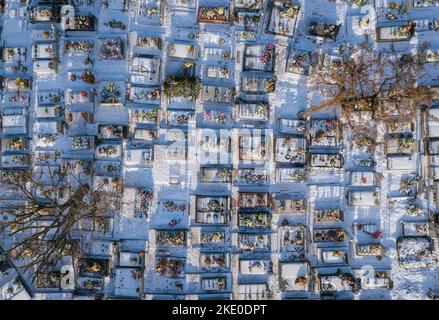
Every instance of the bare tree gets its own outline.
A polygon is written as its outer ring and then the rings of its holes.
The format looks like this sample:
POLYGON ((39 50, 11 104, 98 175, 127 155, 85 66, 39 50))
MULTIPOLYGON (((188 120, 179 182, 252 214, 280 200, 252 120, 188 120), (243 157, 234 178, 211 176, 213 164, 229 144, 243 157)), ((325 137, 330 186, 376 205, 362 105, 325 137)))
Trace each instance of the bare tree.
POLYGON ((410 54, 400 54, 391 46, 389 50, 381 51, 374 47, 367 37, 365 41, 357 45, 345 44, 339 48, 339 54, 335 57, 324 56, 313 68, 313 72, 310 73, 310 85, 312 93, 318 93, 323 97, 323 102, 313 106, 299 114, 303 119, 322 111, 339 110, 341 123, 348 125, 361 136, 365 134, 362 127, 353 120, 353 112, 358 111, 368 111, 371 115, 371 121, 389 123, 393 121, 405 121, 414 119, 419 113, 422 105, 430 106, 432 102, 430 89, 419 84, 425 74, 425 55, 427 44, 422 45, 416 53, 410 54))
POLYGON ((17 261, 24 272, 29 271, 32 275, 34 283, 49 278, 56 270, 62 260, 67 257, 74 264, 81 252, 80 238, 83 234, 81 230, 81 222, 85 219, 93 220, 93 226, 90 232, 94 232, 99 220, 105 212, 113 206, 110 199, 103 197, 103 191, 104 185, 93 185, 94 177, 91 161, 77 160, 68 160, 59 165, 54 165, 47 162, 42 165, 34 165, 33 169, 28 171, 14 171, 3 174, 3 189, 8 188, 13 192, 2 198, 2 211, 5 218, 0 224, 0 231, 5 232, 8 237, 13 237, 14 242, 6 252, 10 259, 17 261))

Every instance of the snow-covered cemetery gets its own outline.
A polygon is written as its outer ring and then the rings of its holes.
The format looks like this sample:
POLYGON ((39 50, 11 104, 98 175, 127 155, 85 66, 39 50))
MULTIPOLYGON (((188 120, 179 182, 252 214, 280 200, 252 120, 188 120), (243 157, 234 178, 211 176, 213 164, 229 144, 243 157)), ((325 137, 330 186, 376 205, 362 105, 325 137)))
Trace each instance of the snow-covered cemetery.
POLYGON ((439 0, 0 0, 0 106, 0 300, 97 300, 120 299, 159 300, 288 300, 293 299, 404 300, 439 299, 439 0))

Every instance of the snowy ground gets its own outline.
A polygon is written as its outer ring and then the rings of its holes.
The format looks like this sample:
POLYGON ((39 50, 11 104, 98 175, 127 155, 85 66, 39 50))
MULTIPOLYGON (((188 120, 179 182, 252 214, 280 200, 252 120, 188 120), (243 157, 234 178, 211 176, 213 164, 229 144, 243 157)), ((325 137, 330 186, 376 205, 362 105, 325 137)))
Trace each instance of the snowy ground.
MULTIPOLYGON (((239 128, 264 128, 268 146, 274 145, 274 139, 283 135, 278 124, 279 119, 297 119, 297 113, 320 101, 321 97, 311 92, 306 76, 285 71, 290 52, 316 50, 320 45, 325 53, 332 54, 341 43, 360 43, 367 33, 376 42, 376 27, 408 20, 438 19, 439 5, 427 8, 411 8, 412 1, 403 1, 410 11, 395 21, 384 21, 391 1, 377 0, 360 8, 340 0, 295 0, 300 5, 293 37, 266 33, 271 3, 265 0, 256 12, 260 13, 259 26, 247 30, 236 24, 197 23, 197 13, 200 8, 217 6, 235 9, 240 3, 249 4, 260 1, 217 0, 161 1, 145 0, 131 1, 126 11, 119 1, 98 1, 75 1, 81 13, 96 16, 97 31, 58 32, 60 67, 55 75, 37 75, 33 69, 30 53, 42 30, 52 31, 47 23, 30 23, 26 7, 13 0, 7 0, 2 19, 2 43, 5 48, 23 47, 27 50, 27 76, 33 77, 32 98, 28 106, 28 136, 32 138, 29 152, 62 150, 63 158, 93 158, 96 153, 94 147, 85 151, 72 151, 68 138, 73 127, 58 133, 59 138, 53 147, 40 148, 34 143, 40 125, 49 119, 36 117, 38 92, 65 92, 64 112, 91 112, 95 116, 85 135, 98 135, 98 125, 124 125, 128 127, 128 138, 115 143, 120 153, 111 160, 122 165, 121 175, 124 185, 121 210, 113 213, 111 233, 88 241, 108 244, 101 251, 91 244, 87 256, 111 261, 112 272, 105 276, 104 287, 100 293, 106 297, 140 297, 150 299, 200 299, 208 296, 220 298, 252 297, 280 299, 294 297, 314 299, 320 297, 321 288, 318 284, 318 276, 334 275, 339 268, 348 273, 359 272, 361 276, 371 269, 389 272, 394 288, 364 288, 354 294, 349 290, 339 290, 337 298, 370 299, 425 299, 429 290, 439 291, 437 256, 437 239, 434 244, 436 265, 415 271, 402 269, 398 261, 397 240, 402 234, 402 222, 427 222, 429 210, 436 211, 432 192, 424 192, 420 198, 425 212, 416 218, 407 214, 404 200, 398 194, 401 177, 408 174, 420 175, 429 185, 431 179, 427 178, 428 158, 423 141, 425 133, 421 119, 414 119, 414 138, 421 146, 408 161, 412 169, 390 170, 384 150, 380 146, 373 156, 377 181, 374 187, 358 187, 371 193, 380 202, 373 206, 351 205, 344 196, 354 189, 349 180, 349 170, 366 155, 350 146, 348 132, 334 146, 322 148, 343 156, 345 164, 339 169, 307 166, 307 179, 299 183, 282 182, 277 176, 278 165, 267 146, 268 157, 259 165, 239 163, 239 128), (239 121, 213 125, 203 119, 204 111, 235 113, 236 106, 231 100, 227 103, 209 102, 203 86, 201 96, 194 102, 169 100, 164 97, 138 103, 129 97, 134 86, 141 91, 161 87, 166 76, 181 73, 181 66, 188 61, 195 63, 194 72, 204 86, 235 88, 237 101, 266 101, 269 106, 268 120, 261 124, 255 121, 239 121), (233 177, 229 183, 200 182, 200 164, 195 161, 203 129, 217 130, 234 128, 230 137, 232 165, 215 165, 211 167, 239 170, 257 168, 269 174, 265 184, 246 184, 233 177), (309 283, 304 290, 284 291, 279 274, 281 257, 285 257, 280 227, 286 219, 291 225, 300 223, 306 227, 305 244, 309 283), (269 193, 273 199, 304 199, 306 209, 303 214, 275 214, 273 204, 261 211, 271 212, 271 218, 266 229, 249 230, 238 224, 238 195, 241 191, 269 193), (271 72, 243 71, 246 46, 252 44, 263 46, 276 45, 275 69, 271 72), (174 128, 181 127, 166 120, 168 111, 195 114, 182 129, 188 135, 187 148, 176 150, 169 146, 174 128), (217 219, 218 211, 204 214, 197 204, 198 196, 229 197, 229 208, 224 210, 227 222, 220 224, 208 224, 209 219, 217 219), (315 20, 341 26, 336 41, 307 36, 308 21, 315 20), (252 75, 270 79, 273 74, 277 77, 275 92, 249 93, 242 80, 252 75), (120 266, 118 258, 121 250, 145 253, 141 277, 134 279, 132 274, 137 268, 120 266), (100 105, 98 92, 108 83, 121 83, 122 103, 112 106, 100 105), (226 252, 231 257, 229 265, 220 270, 201 267, 201 252, 226 252), (99 46, 103 39, 117 39, 123 43, 123 52, 120 60, 106 60, 100 57, 99 46), (90 41, 94 46, 89 56, 93 63, 86 64, 87 55, 67 54, 63 46, 69 40, 90 41), (268 261, 272 271, 265 274, 242 274, 238 268, 241 260, 268 261), (164 230, 182 230, 186 236, 182 245, 157 245, 157 233, 164 230), (344 220, 319 224, 314 218, 314 210, 343 209, 344 220), (327 228, 342 228, 346 238, 340 243, 316 240, 315 232, 327 228), (158 121, 138 124, 130 117, 134 108, 158 109, 158 121), (161 276, 156 265, 163 257, 183 264, 182 270, 172 277, 161 276), (381 261, 374 256, 357 256, 356 244, 378 243, 385 249, 381 261), (374 223, 382 234, 379 240, 354 232, 354 223, 374 223), (332 264, 321 261, 324 250, 336 253, 346 252, 348 263, 332 264), (86 70, 91 71, 96 77, 95 85, 71 81, 71 74, 81 74, 86 70), (87 91, 94 101, 69 103, 69 91, 87 91), (151 130, 156 135, 153 140, 132 141, 134 128, 151 130), (144 64, 141 78, 132 64, 133 56, 146 56, 156 60, 144 64), (143 38, 160 38, 161 47, 142 47, 138 42, 143 38), (184 46, 196 46, 196 57, 183 60, 172 57, 185 55, 184 46), (224 241, 205 243, 202 238, 210 233, 224 234, 224 241), (153 151, 153 161, 143 161, 134 150, 153 151), (152 200, 145 202, 139 196, 139 189, 152 191, 152 200), (125 29, 111 29, 107 23, 113 19, 125 24, 125 29), (257 243, 258 250, 243 250, 246 241, 257 243), (172 43, 184 45, 180 49, 170 57, 172 43), (256 37, 244 39, 242 32, 253 33, 256 37), (224 58, 225 51, 230 53, 230 59, 224 58), (244 237, 249 232, 253 237, 244 237)), ((401 53, 416 49, 426 40, 439 56, 439 32, 427 29, 417 31, 409 41, 393 42, 401 53)), ((80 299, 85 297, 39 289, 35 299, 80 299)), ((439 62, 429 64, 430 85, 439 85, 439 62)), ((376 50, 386 50, 390 43, 376 43, 376 50)), ((337 114, 321 114, 321 118, 335 121, 337 114)), ((320 154, 322 147, 310 145, 309 150, 320 154)), ((1 110, 10 105, 4 97, 1 110)), ((3 73, 10 78, 17 77, 6 72, 3 62, 3 73)), ((379 127, 382 140, 387 128, 379 127)), ((61 117, 54 120, 62 124, 65 119, 61 117)), ((29 1, 33 6, 39 1, 29 1)), ((104 165, 109 159, 100 160, 104 165)))

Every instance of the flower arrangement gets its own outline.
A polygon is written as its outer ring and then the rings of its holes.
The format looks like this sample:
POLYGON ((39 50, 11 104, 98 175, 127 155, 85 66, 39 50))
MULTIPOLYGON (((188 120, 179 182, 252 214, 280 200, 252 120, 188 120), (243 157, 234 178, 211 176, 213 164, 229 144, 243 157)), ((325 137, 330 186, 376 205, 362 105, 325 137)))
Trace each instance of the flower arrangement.
POLYGON ((190 61, 189 61, 185 63, 184 66, 185 69, 191 69, 195 67, 195 66, 194 62, 190 61))
POLYGON ((205 112, 204 110, 204 120, 206 121, 213 122, 216 124, 225 124, 227 119, 226 113, 221 111, 219 112, 206 110, 205 112))
POLYGON ((120 39, 117 38, 113 39, 105 39, 101 40, 100 53, 102 58, 108 60, 118 60, 123 59, 123 41, 120 39))
POLYGON ((232 176, 232 171, 231 169, 223 168, 217 171, 215 176, 215 180, 219 181, 223 181, 227 179, 232 176))
POLYGON ((394 36, 398 38, 405 38, 409 36, 413 29, 414 28, 413 25, 406 25, 408 26, 404 26, 394 31, 394 36))
POLYGON ((140 6, 139 13, 139 15, 144 17, 148 19, 152 19, 150 18, 155 17, 159 16, 159 8, 151 7, 149 7, 149 4, 145 2, 142 2, 140 6))
POLYGON ((95 262, 90 266, 85 267, 86 271, 93 273, 100 273, 102 269, 102 266, 95 262))
POLYGON ((92 26, 92 17, 81 14, 81 15, 78 16, 74 18, 74 29, 77 30, 86 30, 91 28, 92 26))
POLYGON ((161 275, 164 276, 177 277, 183 270, 183 263, 182 261, 178 259, 166 258, 160 258, 157 262, 156 264, 155 271, 161 275))
POLYGON ((224 278, 218 278, 217 281, 217 286, 219 291, 224 291, 226 288, 226 283, 224 278))
POLYGON ((285 246, 294 245, 299 246, 303 246, 304 242, 304 231, 302 226, 298 225, 290 226, 288 220, 285 219, 282 223, 282 225, 285 230, 283 236, 283 245, 285 246))
POLYGON ((77 54, 86 53, 91 51, 93 47, 93 43, 90 41, 75 41, 67 40, 65 43, 65 50, 70 54, 77 54))
POLYGON ((333 251, 331 255, 334 257, 338 258, 342 256, 340 255, 342 255, 340 251, 333 251))
POLYGON ((148 37, 138 36, 137 39, 137 46, 145 48, 152 47, 159 47, 160 45, 160 38, 152 37, 153 38, 148 37))
POLYGON ((262 56, 260 57, 260 61, 264 63, 264 64, 268 64, 272 60, 274 53, 274 45, 270 44, 271 45, 266 45, 263 52, 262 56))
POLYGON ((373 193, 373 197, 375 200, 375 206, 379 206, 380 204, 380 196, 379 192, 375 192, 373 193))
POLYGON ((364 148, 367 153, 373 153, 375 149, 375 140, 369 136, 365 133, 359 133, 355 135, 354 142, 357 148, 364 148))
POLYGON ((395 2, 391 2, 393 3, 390 3, 389 7, 394 10, 397 10, 399 14, 407 13, 407 9, 406 7, 395 2))
POLYGON ((107 226, 107 222, 106 222, 105 218, 100 218, 100 217, 96 219, 96 230, 99 232, 105 232, 107 226))
POLYGON ((113 19, 105 23, 104 24, 104 25, 113 29, 117 29, 124 30, 126 29, 126 26, 122 21, 118 21, 114 19, 113 19))
POLYGON ((220 55, 220 59, 225 61, 230 59, 231 57, 231 52, 229 51, 225 51, 220 55))
POLYGON ((53 135, 38 135, 37 138, 38 144, 44 146, 53 146, 55 143, 57 139, 57 136, 53 135))
POLYGON ((245 182, 249 184, 252 183, 261 184, 265 182, 266 181, 266 177, 265 175, 261 175, 255 174, 253 170, 250 171, 245 173, 243 177, 245 182))
POLYGON ((348 273, 343 273, 339 268, 338 275, 342 282, 347 283, 353 291, 355 290, 356 292, 355 286, 356 288, 356 283, 355 278, 352 274, 348 273))
POLYGON ((181 114, 177 116, 177 123, 181 125, 183 124, 187 124, 189 121, 189 116, 188 116, 185 114, 181 114))
POLYGON ((149 111, 142 110, 140 113, 138 110, 134 111, 132 115, 132 119, 135 121, 139 121, 156 122, 157 120, 158 112, 155 108, 154 110, 147 110, 149 111))
POLYGON ((138 195, 143 199, 150 200, 152 200, 154 195, 152 190, 147 188, 138 188, 137 191, 138 195))
POLYGON ((382 237, 382 232, 378 230, 376 231, 371 234, 372 238, 377 239, 381 239, 382 237))
POLYGON ((313 21, 310 25, 308 31, 310 35, 323 37, 328 38, 335 40, 339 29, 338 25, 323 23, 325 22, 313 21))
POLYGON ((439 60, 439 54, 435 53, 431 51, 428 51, 426 54, 426 58, 428 62, 438 62, 439 60))
POLYGON ((134 94, 134 98, 138 100, 142 100, 155 101, 160 100, 161 96, 161 92, 159 88, 153 88, 149 90, 145 90, 135 91, 134 94))
POLYGON ((160 93, 160 89, 156 88, 153 88, 152 90, 147 93, 147 95, 146 95, 149 100, 159 100, 161 95, 160 93))
POLYGON ((316 211, 316 221, 319 222, 328 222, 339 221, 343 221, 344 214, 342 210, 338 209, 331 209, 329 210, 320 210, 316 211))
POLYGON ((90 146, 89 139, 86 137, 73 137, 72 140, 72 148, 74 149, 78 149, 89 148, 90 146))
POLYGON ((245 40, 246 39, 252 39, 256 38, 256 33, 254 32, 242 32, 241 35, 241 39, 245 40))
POLYGON ((190 56, 194 57, 195 55, 195 46, 193 45, 188 45, 187 48, 187 54, 190 56))
POLYGON ((259 115, 266 115, 267 112, 269 107, 268 103, 264 102, 260 102, 257 106, 255 110, 255 113, 259 115))
POLYGON ((138 268, 135 270, 131 271, 131 276, 134 280, 141 279, 144 275, 144 273, 142 269, 138 268))
POLYGON ((157 245, 168 246, 180 246, 184 245, 185 239, 185 233, 182 231, 163 231, 157 234, 157 242, 156 240, 157 245))
POLYGON ((204 258, 204 262, 206 266, 212 267, 216 266, 217 267, 221 267, 225 265, 225 260, 223 256, 219 256, 211 255, 212 256, 207 256, 204 258))
POLYGON ((43 21, 46 21, 51 19, 53 13, 51 8, 41 7, 35 7, 30 10, 29 15, 31 20, 37 20, 36 17, 44 17, 48 19, 43 19, 43 21))
POLYGON ((255 15, 251 16, 246 14, 236 12, 235 15, 235 19, 234 17, 235 22, 239 25, 240 23, 242 24, 244 25, 244 30, 247 31, 251 32, 255 30, 254 29, 253 27, 257 27, 259 24, 260 17, 255 15), (240 19, 242 19, 242 23, 240 21, 240 19), (239 15, 242 14, 241 16, 239 15))
POLYGON ((369 0, 353 0, 353 5, 354 3, 357 7, 361 7, 367 5, 369 2, 369 0))
POLYGON ((23 163, 24 157, 22 156, 13 155, 11 158, 11 162, 16 164, 23 163))
POLYGON ((99 147, 99 153, 102 154, 103 154, 109 157, 114 156, 117 154, 117 150, 114 146, 110 145, 106 146, 103 146, 99 147))
POLYGON ((235 6, 238 8, 244 8, 250 10, 258 10, 260 7, 262 3, 262 0, 238 0, 240 1, 235 1, 235 6))
POLYGON ((412 148, 414 143, 414 139, 412 138, 403 138, 401 139, 400 140, 399 145, 401 149, 408 149, 412 148))
POLYGON ((415 191, 415 184, 418 180, 419 182, 419 177, 404 177, 400 182, 400 192, 407 195, 413 195, 415 191))
POLYGON ((122 126, 114 125, 107 125, 103 127, 108 133, 109 134, 108 138, 112 137, 121 138, 123 137, 123 129, 120 127, 122 126))
POLYGON ((276 85, 276 80, 277 80, 274 75, 273 78, 264 82, 264 87, 268 93, 271 93, 275 91, 276 85))
POLYGON ((225 66, 221 68, 220 68, 219 72, 221 72, 219 73, 225 77, 228 77, 230 72, 229 68, 225 66))
POLYGON ((115 83, 108 83, 103 89, 101 93, 101 102, 104 103, 115 103, 119 101, 121 94, 120 89, 119 91, 115 83))
POLYGON ((99 281, 97 280, 93 280, 89 279, 87 280, 86 280, 81 283, 84 288, 88 290, 97 290, 101 288, 101 285, 99 281))
POLYGON ((19 150, 23 147, 24 143, 24 140, 21 138, 19 138, 15 137, 15 139, 14 137, 10 143, 10 146, 12 150, 19 150))
POLYGON ((301 133, 305 132, 305 131, 307 128, 307 126, 305 122, 301 122, 297 124, 296 128, 295 128, 297 132, 301 133))
POLYGON ((164 206, 167 211, 169 212, 173 212, 177 210, 177 204, 175 202, 171 201, 168 201, 168 200, 164 202, 164 206))
POLYGON ((397 19, 397 15, 391 12, 387 12, 389 13, 386 13, 386 18, 389 20, 395 20, 397 19))
POLYGON ((219 201, 214 199, 210 199, 208 203, 206 208, 202 208, 203 211, 223 212, 225 209, 223 205, 221 205, 219 201))
MULTIPOLYGON (((88 71, 84 71, 80 77, 80 79, 84 82, 88 84, 94 84, 95 82, 95 78, 94 74, 87 70, 88 71)), ((75 78, 76 80, 76 77, 75 78)))
POLYGON ((343 243, 345 239, 345 231, 340 228, 336 228, 338 229, 322 230, 318 230, 315 234, 317 241, 332 241, 338 243, 343 243))
POLYGON ((278 7, 278 16, 281 18, 283 18, 291 20, 296 18, 300 8, 299 6, 292 6, 290 7, 278 7))
POLYGON ((209 232, 205 233, 202 233, 202 243, 206 244, 208 243, 215 244, 219 244, 224 242, 224 233, 220 232, 209 232))
POLYGON ((424 211, 422 207, 418 204, 414 202, 416 201, 413 199, 409 199, 407 202, 406 209, 407 213, 411 216, 419 216, 423 215, 424 211))
POLYGON ((368 159, 363 159, 359 161, 358 164, 361 167, 374 167, 376 165, 375 161, 368 159))
POLYGON ((28 85, 25 80, 24 80, 19 77, 17 77, 15 81, 16 85, 17 85, 18 89, 27 89, 28 87, 28 85))
POLYGON ((13 57, 16 53, 14 49, 7 49, 7 54, 9 58, 13 57))
POLYGON ((200 7, 199 10, 199 18, 203 20, 207 20, 225 22, 227 21, 227 16, 228 8, 222 7, 211 7, 213 8, 207 7, 200 7))

